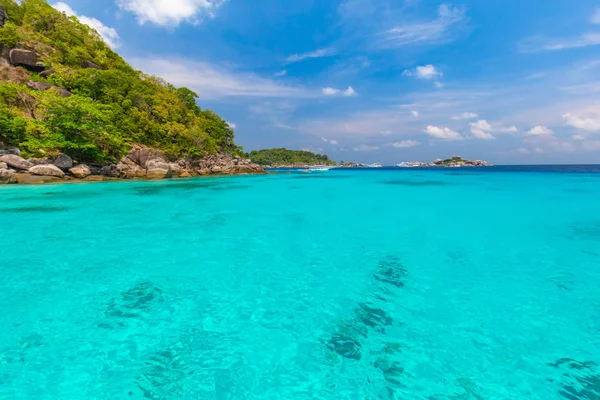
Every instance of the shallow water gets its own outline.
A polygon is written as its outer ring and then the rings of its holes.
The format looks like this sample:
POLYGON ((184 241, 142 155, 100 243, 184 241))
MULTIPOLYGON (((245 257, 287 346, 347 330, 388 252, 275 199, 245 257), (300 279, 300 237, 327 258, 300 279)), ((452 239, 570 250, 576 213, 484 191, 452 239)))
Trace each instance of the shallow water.
POLYGON ((148 182, 123 182, 71 185, 0 187, 2 233, 0 299, 0 399, 599 399, 600 393, 600 181, 597 173, 517 172, 476 169, 453 171, 414 170, 332 171, 321 173, 148 182))

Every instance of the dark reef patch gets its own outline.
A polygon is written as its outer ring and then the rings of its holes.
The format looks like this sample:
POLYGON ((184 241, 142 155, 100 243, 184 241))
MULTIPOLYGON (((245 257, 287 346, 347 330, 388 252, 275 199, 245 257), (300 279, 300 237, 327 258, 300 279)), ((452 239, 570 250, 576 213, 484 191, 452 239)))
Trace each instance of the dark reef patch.
POLYGON ((600 400, 600 371, 597 364, 592 361, 587 361, 583 362, 569 358, 563 358, 553 363, 549 363, 550 366, 560 369, 562 374, 562 378, 560 383, 562 387, 558 392, 561 396, 569 400, 600 400))
POLYGON ((589 221, 591 222, 578 223, 570 225, 571 238, 574 239, 584 238, 587 239, 600 239, 600 221, 589 221))
POLYGON ((106 317, 134 318, 137 317, 143 312, 152 308, 154 304, 163 302, 162 290, 155 286, 149 282, 144 282, 138 284, 124 292, 121 293, 119 297, 111 300, 106 311, 106 317))
POLYGON ((218 186, 223 185, 223 182, 209 181, 190 180, 190 181, 175 183, 163 184, 159 184, 139 186, 132 188, 133 194, 144 196, 153 195, 157 195, 161 194, 166 191, 170 191, 174 189, 178 189, 186 191, 191 191, 196 189, 200 189, 211 188, 218 186))
POLYGON ((71 209, 70 207, 62 206, 21 206, 23 207, 0 208, 0 213, 51 213, 62 212, 67 211, 71 209))
POLYGON ((193 369, 187 361, 189 351, 180 343, 157 352, 144 364, 141 374, 137 379, 137 386, 145 398, 155 400, 159 400, 177 398, 182 398, 185 394, 185 387, 184 380, 195 373, 193 369))
POLYGON ((217 185, 209 187, 209 190, 216 191, 228 191, 239 190, 243 190, 251 188, 251 186, 247 185, 217 185))
POLYGON ((363 324, 370 327, 375 329, 380 332, 383 332, 383 326, 391 326, 393 321, 391 317, 384 311, 380 309, 371 307, 366 304, 361 303, 355 311, 357 319, 363 324))
POLYGON ((357 360, 361 360, 361 345, 359 341, 352 337, 343 333, 344 332, 339 332, 334 334, 331 338, 326 344, 328 349, 335 352, 345 358, 357 360))
POLYGON ((386 257, 380 261, 377 273, 374 274, 374 278, 381 282, 392 285, 396 287, 402 287, 405 285, 404 281, 408 274, 400 259, 396 257, 386 257))

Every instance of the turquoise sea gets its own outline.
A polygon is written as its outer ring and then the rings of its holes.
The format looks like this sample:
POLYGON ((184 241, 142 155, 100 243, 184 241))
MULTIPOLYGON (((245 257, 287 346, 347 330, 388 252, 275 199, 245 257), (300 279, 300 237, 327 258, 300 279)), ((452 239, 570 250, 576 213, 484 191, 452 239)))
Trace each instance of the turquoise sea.
POLYGON ((0 261, 0 399, 72 400, 87 399, 428 399, 537 399, 600 400, 600 170, 557 167, 424 170, 334 170, 327 172, 162 181, 0 187, 1 248, 0 261))

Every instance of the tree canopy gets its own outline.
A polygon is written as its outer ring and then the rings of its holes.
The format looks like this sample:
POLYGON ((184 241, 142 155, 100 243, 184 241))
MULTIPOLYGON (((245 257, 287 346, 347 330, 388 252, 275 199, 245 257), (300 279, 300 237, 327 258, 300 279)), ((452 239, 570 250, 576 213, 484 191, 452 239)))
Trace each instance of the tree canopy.
POLYGON ((0 141, 7 146, 17 146, 28 156, 40 156, 63 152, 82 161, 109 161, 118 159, 134 144, 141 144, 163 150, 170 157, 201 157, 209 153, 240 153, 241 149, 234 144, 234 132, 228 124, 214 112, 199 107, 196 103, 198 95, 188 88, 177 88, 161 79, 133 69, 105 43, 95 30, 58 11, 42 0, 22 0, 20 4, 12 0, 0 0, 0 4, 8 13, 8 21, 0 30, 0 48, 5 58, 10 48, 34 50, 47 69, 55 70, 49 75, 0 64, 0 141), (41 91, 32 89, 31 82, 42 82, 66 89, 73 94, 69 97, 61 97, 59 91, 52 89, 41 91), (96 64, 99 69, 89 67, 89 62, 96 64))
POLYGON ((336 163, 329 159, 327 155, 317 154, 308 151, 300 150, 291 150, 284 148, 277 148, 273 149, 265 149, 252 151, 246 155, 255 163, 262 165, 333 165, 336 163))

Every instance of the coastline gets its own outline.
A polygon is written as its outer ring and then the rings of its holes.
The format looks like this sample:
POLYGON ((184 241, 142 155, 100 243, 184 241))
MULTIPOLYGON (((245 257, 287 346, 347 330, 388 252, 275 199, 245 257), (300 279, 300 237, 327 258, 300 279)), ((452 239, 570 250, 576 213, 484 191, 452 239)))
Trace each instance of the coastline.
POLYGON ((253 163, 247 159, 230 154, 208 155, 203 158, 169 160, 162 151, 142 146, 135 146, 117 163, 95 164, 91 163, 87 164, 78 163, 65 154, 43 159, 25 158, 21 157, 19 149, 3 150, 0 154, 0 184, 36 185, 54 183, 82 183, 116 181, 133 180, 158 180, 176 178, 186 178, 210 176, 221 176, 267 174, 265 168, 253 163))

